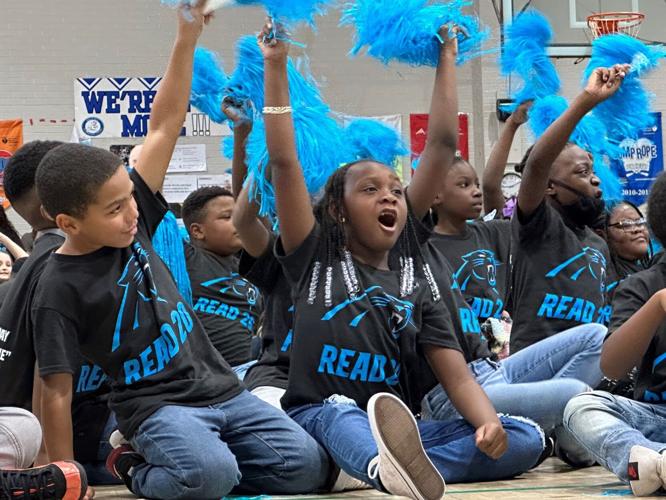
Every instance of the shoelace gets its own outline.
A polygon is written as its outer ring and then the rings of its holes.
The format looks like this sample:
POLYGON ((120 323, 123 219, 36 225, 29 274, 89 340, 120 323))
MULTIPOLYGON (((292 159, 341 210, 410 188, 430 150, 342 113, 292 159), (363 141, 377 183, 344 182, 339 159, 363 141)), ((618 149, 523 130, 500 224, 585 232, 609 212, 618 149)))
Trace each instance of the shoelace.
POLYGON ((55 483, 53 479, 52 473, 48 468, 40 471, 6 471, 0 474, 0 478, 3 492, 6 494, 8 499, 27 499, 36 498, 41 499, 54 498, 55 492, 55 483))
POLYGON ((374 480, 378 477, 379 469, 379 456, 375 456, 370 462, 368 466, 368 477, 374 480))

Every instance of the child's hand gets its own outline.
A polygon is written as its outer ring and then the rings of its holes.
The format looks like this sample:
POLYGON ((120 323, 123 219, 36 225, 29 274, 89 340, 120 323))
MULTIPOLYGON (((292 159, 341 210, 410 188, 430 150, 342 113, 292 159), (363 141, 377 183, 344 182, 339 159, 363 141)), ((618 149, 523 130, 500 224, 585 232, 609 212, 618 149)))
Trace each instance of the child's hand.
POLYGON ((280 62, 286 62, 289 50, 289 45, 285 40, 289 37, 283 26, 279 25, 274 26, 272 20, 268 20, 258 36, 258 42, 265 61, 280 62))
POLYGON ((458 56, 458 34, 463 32, 463 35, 467 35, 466 31, 461 27, 456 25, 446 24, 441 26, 438 32, 439 36, 443 42, 442 46, 442 50, 453 56, 458 56))
POLYGON ((203 30, 204 25, 208 24, 213 15, 211 12, 209 15, 204 14, 204 10, 206 2, 205 0, 199 0, 196 4, 190 7, 181 7, 178 12, 179 25, 178 32, 180 38, 196 43, 199 38, 203 30))
POLYGON ((93 488, 92 487, 88 487, 87 489, 84 497, 83 500, 91 500, 94 498, 95 494, 95 492, 93 488))
POLYGON ((478 449, 492 459, 495 460, 499 459, 508 449, 508 438, 499 420, 498 421, 485 424, 480 427, 476 430, 476 445, 478 449))
POLYGON ((516 109, 510 116, 509 119, 513 123, 518 126, 522 125, 528 121, 528 113, 534 101, 530 100, 524 102, 519 106, 516 109))
POLYGON ((630 69, 630 65, 626 64, 622 65, 616 65, 610 68, 597 68, 591 75, 585 88, 585 92, 591 96, 596 103, 602 102, 612 96, 619 88, 630 69))
POLYGON ((227 97, 223 100, 221 110, 225 115, 233 124, 233 131, 247 135, 251 132, 253 125, 252 117, 248 116, 248 111, 252 110, 252 104, 250 100, 243 104, 233 99, 227 97))

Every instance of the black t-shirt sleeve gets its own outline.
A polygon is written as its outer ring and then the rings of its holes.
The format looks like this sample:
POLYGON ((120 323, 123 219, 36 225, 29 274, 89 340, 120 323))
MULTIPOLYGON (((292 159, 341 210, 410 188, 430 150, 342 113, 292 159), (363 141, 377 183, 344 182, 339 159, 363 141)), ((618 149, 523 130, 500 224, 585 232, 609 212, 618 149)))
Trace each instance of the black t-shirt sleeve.
POLYGON ((456 339, 455 328, 451 316, 448 310, 442 302, 434 302, 428 299, 423 306, 423 313, 421 329, 418 335, 418 342, 421 346, 426 345, 431 345, 464 352, 456 339))
POLYGON ((628 320, 641 308, 643 307, 650 297, 650 292, 639 276, 630 277, 619 285, 613 299, 613 311, 609 329, 610 335, 622 326, 628 320))
POLYGON ((276 237, 272 234, 264 254, 256 258, 245 251, 241 251, 239 263, 239 274, 244 278, 259 288, 264 293, 270 293, 281 273, 281 265, 276 256, 274 250, 276 237))
POLYGON ((12 269, 12 274, 15 275, 19 272, 24 264, 27 260, 27 257, 23 257, 14 261, 12 269))
POLYGON ((32 311, 33 339, 40 376, 62 373, 69 373, 73 375, 78 369, 80 365, 80 357, 76 333, 76 327, 73 322, 60 313, 50 308, 37 308, 32 311))
POLYGON ((168 205, 166 201, 160 193, 153 193, 140 175, 136 170, 132 170, 129 175, 134 184, 134 195, 138 208, 140 214, 139 219, 139 224, 149 236, 151 240, 155 232, 168 210, 168 205))
MULTIPOLYGON (((275 254, 282 267, 285 274, 291 285, 301 290, 311 275, 312 271, 312 266, 317 256, 321 237, 321 228, 317 222, 311 232, 301 245, 290 254, 286 256, 282 245, 282 241, 279 237, 275 245, 275 254)), ((322 268, 322 277, 325 272, 322 268)), ((322 266, 326 265, 322 263, 322 266)))
POLYGON ((544 200, 534 212, 528 216, 524 215, 518 206, 512 221, 514 224, 518 224, 518 235, 521 240, 532 240, 537 239, 543 235, 548 234, 548 228, 552 221, 551 209, 544 200))

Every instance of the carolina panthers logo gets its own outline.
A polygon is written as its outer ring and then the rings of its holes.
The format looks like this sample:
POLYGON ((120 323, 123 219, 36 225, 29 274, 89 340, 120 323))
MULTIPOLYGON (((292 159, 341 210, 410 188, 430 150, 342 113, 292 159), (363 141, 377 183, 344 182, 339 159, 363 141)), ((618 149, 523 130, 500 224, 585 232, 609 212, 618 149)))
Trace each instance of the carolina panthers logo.
POLYGON ((112 344, 112 353, 121 345, 121 334, 136 330, 140 325, 141 320, 140 313, 140 307, 142 303, 147 303, 153 300, 160 302, 167 302, 158 293, 149 263, 149 255, 143 248, 139 242, 135 242, 132 246, 132 254, 116 284, 124 290, 116 322, 112 344))
POLYGON ((215 289, 217 293, 223 294, 232 293, 239 297, 244 298, 250 306, 256 305, 259 296, 259 292, 257 288, 241 277, 236 273, 232 273, 230 276, 219 278, 202 283, 201 286, 209 288, 215 289))
POLYGON ((587 275, 600 282, 600 289, 603 293, 606 288, 606 268, 607 264, 605 256, 598 250, 587 246, 583 251, 567 260, 546 274, 546 278, 553 278, 564 275, 573 281, 577 281, 581 277, 587 275))
POLYGON ((453 276, 453 289, 459 288, 464 294, 474 282, 486 283, 494 289, 497 285, 497 269, 502 263, 496 259, 494 252, 487 250, 478 250, 462 256, 463 263, 453 276))
MULTIPOLYGON (((391 320, 392 334, 394 338, 398 338, 401 331, 410 325, 414 325, 412 320, 414 305, 410 302, 404 301, 384 292, 383 288, 379 286, 372 286, 367 289, 361 294, 354 298, 349 299, 334 307, 321 318, 325 321, 330 320, 352 304, 367 298, 373 307, 383 309, 389 310, 391 314, 391 320)), ((367 314, 369 310, 365 310, 354 317, 349 324, 352 328, 356 328, 367 314)))

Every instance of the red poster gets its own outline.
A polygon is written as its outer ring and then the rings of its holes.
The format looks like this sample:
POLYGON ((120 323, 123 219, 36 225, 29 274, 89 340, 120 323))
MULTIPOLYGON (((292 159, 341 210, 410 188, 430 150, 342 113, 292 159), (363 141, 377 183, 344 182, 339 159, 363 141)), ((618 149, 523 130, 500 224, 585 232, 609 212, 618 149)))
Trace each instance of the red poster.
MULTIPOLYGON (((411 159, 413 161, 421 155, 425 147, 428 127, 428 114, 410 114, 411 159)), ((463 113, 459 113, 458 142, 458 150, 460 154, 465 160, 469 161, 469 118, 467 114, 463 113)))
POLYGON ((9 207, 9 203, 4 196, 4 190, 2 187, 2 180, 4 173, 5 166, 10 157, 23 145, 23 123, 19 118, 14 120, 4 120, 0 121, 0 203, 5 209, 9 207))

